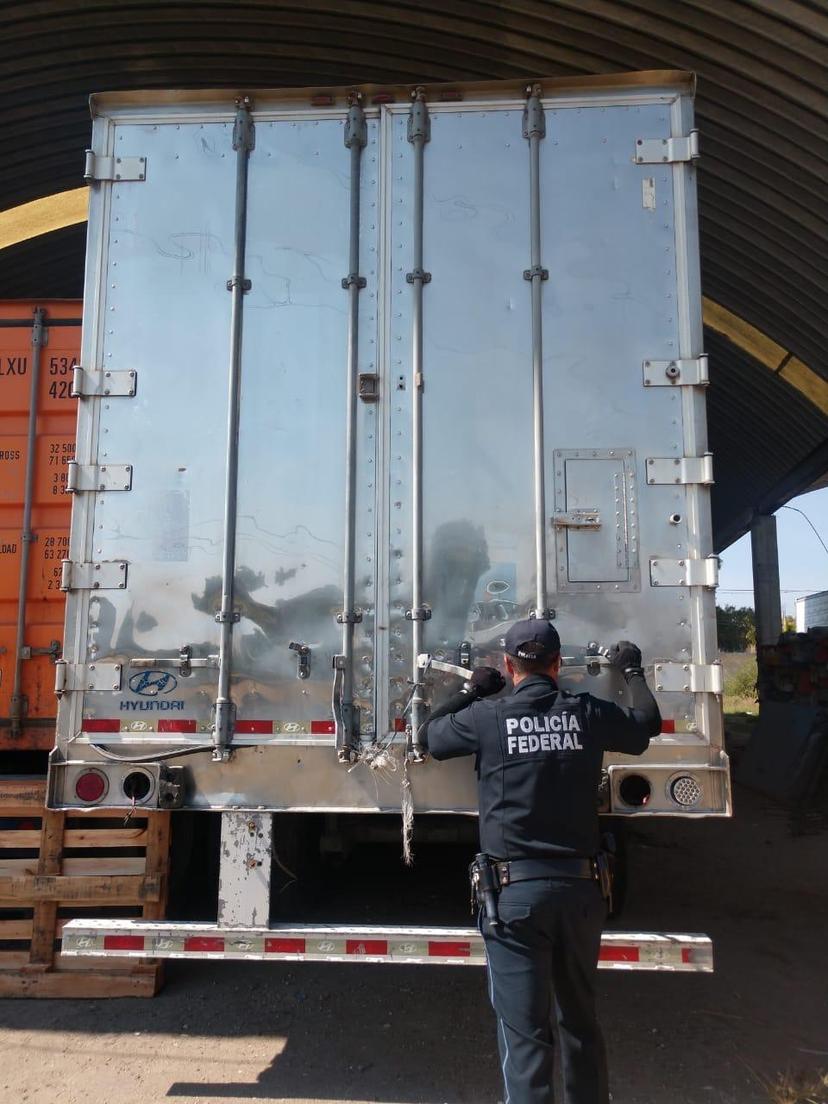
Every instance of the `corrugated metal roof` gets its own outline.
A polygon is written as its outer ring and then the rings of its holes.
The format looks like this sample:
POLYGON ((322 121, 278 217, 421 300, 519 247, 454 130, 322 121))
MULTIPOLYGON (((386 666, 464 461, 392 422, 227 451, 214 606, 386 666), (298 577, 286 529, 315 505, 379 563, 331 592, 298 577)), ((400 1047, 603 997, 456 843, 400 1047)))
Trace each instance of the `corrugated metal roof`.
MULTIPOLYGON (((828 9, 824 0, 566 0, 299 0, 169 0, 29 0, 0 8, 2 111, 0 118, 0 209, 77 185, 89 132, 86 98, 94 90, 170 87, 264 87, 579 75, 641 69, 688 68, 698 72, 697 121, 703 137, 700 184, 704 292, 828 378, 825 334, 828 297, 828 208, 824 183, 828 166, 828 9)), ((772 502, 775 487, 794 494, 796 471, 813 469, 814 449, 826 440, 826 420, 788 385, 715 334, 710 342, 715 383, 711 390, 711 442, 717 454, 716 518, 719 535, 735 533, 734 520, 759 502, 772 502)), ((74 295, 79 291, 82 229, 73 228, 4 252, 0 275, 0 295, 74 295)))
MULTIPOLYGON (((770 488, 780 486, 796 464, 803 462, 825 444, 828 421, 807 400, 778 375, 761 366, 714 331, 705 329, 705 345, 710 355, 711 383, 708 394, 708 419, 711 448, 714 454, 713 520, 720 547, 749 524, 750 507, 763 502, 770 488)), ((813 481, 804 477, 803 487, 813 481)))

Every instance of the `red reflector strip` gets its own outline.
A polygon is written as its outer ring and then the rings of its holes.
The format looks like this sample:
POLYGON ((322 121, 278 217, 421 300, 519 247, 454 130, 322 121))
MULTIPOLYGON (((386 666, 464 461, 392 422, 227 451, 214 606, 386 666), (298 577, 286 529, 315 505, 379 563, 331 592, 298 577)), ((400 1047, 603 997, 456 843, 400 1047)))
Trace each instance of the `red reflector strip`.
POLYGON ((310 734, 335 734, 335 722, 332 720, 326 720, 324 721, 310 721, 310 734))
POLYGON ((194 720, 183 720, 159 719, 157 729, 158 732, 196 733, 197 729, 197 722, 194 720))
POLYGON ((686 947, 681 949, 681 960, 683 964, 693 964, 693 948, 686 947))
POLYGON ((468 942, 452 941, 429 941, 428 946, 428 953, 430 957, 470 957, 471 953, 471 944, 468 942))
POLYGON ((221 937, 189 937, 184 940, 183 951, 212 952, 223 952, 225 949, 225 940, 221 937))
POLYGON ((306 951, 306 941, 302 938, 274 938, 265 938, 264 945, 265 953, 300 953, 304 954, 306 951))
POLYGON ((235 725, 235 732, 241 734, 267 734, 272 735, 273 731, 273 722, 262 720, 238 720, 235 725))
POLYGON ((446 90, 439 93, 439 100, 442 102, 458 102, 463 100, 463 95, 461 92, 452 90, 446 90))
POLYGON ((394 732, 404 732, 406 729, 406 723, 404 718, 398 718, 400 717, 394 719, 394 732))
POLYGON ((89 732, 116 732, 120 731, 120 719, 91 718, 85 718, 82 723, 83 730, 89 732))
POLYGON ((312 96, 311 101, 312 106, 319 107, 331 106, 334 102, 334 97, 329 94, 319 94, 312 96))
POLYGON ((388 942, 385 940, 362 940, 350 939, 346 941, 346 954, 353 955, 388 955, 388 942))
POLYGON ((393 93, 379 92, 374 95, 371 102, 374 104, 383 104, 396 102, 393 93))
POLYGON ((145 941, 144 936, 132 935, 108 935, 104 936, 103 945, 103 950, 135 950, 144 951, 145 941))
POLYGON ((662 733, 675 733, 676 730, 675 725, 675 720, 668 720, 662 719, 661 729, 662 733))
POLYGON ((634 946, 602 946, 598 961, 626 962, 637 963, 640 959, 639 948, 634 946))

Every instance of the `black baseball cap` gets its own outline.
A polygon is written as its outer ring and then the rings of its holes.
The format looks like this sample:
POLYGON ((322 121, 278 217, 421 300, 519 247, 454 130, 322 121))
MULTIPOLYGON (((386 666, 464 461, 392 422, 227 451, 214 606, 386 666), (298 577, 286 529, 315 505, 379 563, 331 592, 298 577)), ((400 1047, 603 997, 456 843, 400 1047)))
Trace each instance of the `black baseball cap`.
POLYGON ((550 622, 544 619, 528 619, 517 622, 509 629, 504 638, 504 650, 510 655, 525 659, 531 659, 557 655, 562 647, 558 632, 550 622))

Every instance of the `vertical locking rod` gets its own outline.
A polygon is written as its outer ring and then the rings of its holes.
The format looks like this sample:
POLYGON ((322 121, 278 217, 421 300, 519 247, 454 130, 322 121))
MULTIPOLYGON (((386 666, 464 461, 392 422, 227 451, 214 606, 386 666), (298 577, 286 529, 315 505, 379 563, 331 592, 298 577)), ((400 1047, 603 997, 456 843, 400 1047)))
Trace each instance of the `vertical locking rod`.
POLYGON ((34 311, 31 342, 32 350, 26 460, 23 496, 23 515, 21 529, 21 547, 13 685, 10 703, 10 733, 12 739, 18 739, 21 733, 24 710, 24 697, 22 691, 22 672, 30 556, 30 546, 34 539, 31 524, 36 456, 36 433, 41 363, 41 351, 46 338, 45 311, 38 307, 34 311))
POLYGON ((524 277, 531 285, 533 396, 533 443, 536 586, 535 608, 530 612, 530 616, 547 619, 553 614, 548 605, 547 581, 544 425, 542 321, 542 282, 548 278, 548 271, 542 267, 541 259, 540 141, 546 136, 545 114, 541 100, 542 90, 538 83, 527 87, 527 100, 523 115, 523 137, 528 139, 530 159, 530 217, 531 267, 524 271, 524 277))
POLYGON ((213 760, 227 761, 235 723, 235 707, 231 695, 233 624, 239 619, 234 607, 234 581, 236 554, 240 396, 242 353, 243 296, 250 286, 245 277, 245 263, 249 156, 255 145, 255 131, 251 112, 252 102, 246 97, 236 102, 237 109, 233 133, 233 147, 237 155, 236 166, 234 252, 234 266, 232 278, 226 284, 231 294, 230 347, 224 512, 221 607, 215 618, 220 625, 218 685, 213 724, 213 760))
POLYGON ((418 658, 423 651, 423 625, 431 613, 423 604, 422 581, 423 574, 422 407, 423 383, 423 286, 432 279, 423 267, 424 182, 424 146, 430 139, 430 121, 424 90, 418 87, 413 92, 408 122, 407 139, 413 145, 414 159, 413 217, 413 267, 406 280, 412 285, 412 468, 412 607, 408 612, 412 625, 412 672, 413 690, 411 702, 411 756, 416 762, 425 757, 425 751, 420 742, 419 730, 424 720, 425 700, 423 696, 418 658))
POLYGON ((358 360, 359 293, 366 285, 366 279, 359 274, 360 192, 362 151, 367 144, 367 125, 361 103, 361 93, 351 93, 344 133, 344 143, 350 154, 350 234, 348 275, 341 282, 348 295, 348 326, 346 396, 346 422, 345 545, 343 591, 343 609, 337 619, 342 626, 342 665, 335 669, 335 698, 339 682, 342 702, 334 709, 337 753, 340 762, 348 763, 359 740, 358 723, 353 700, 353 671, 354 627, 362 618, 354 607, 355 591, 356 471, 358 360))

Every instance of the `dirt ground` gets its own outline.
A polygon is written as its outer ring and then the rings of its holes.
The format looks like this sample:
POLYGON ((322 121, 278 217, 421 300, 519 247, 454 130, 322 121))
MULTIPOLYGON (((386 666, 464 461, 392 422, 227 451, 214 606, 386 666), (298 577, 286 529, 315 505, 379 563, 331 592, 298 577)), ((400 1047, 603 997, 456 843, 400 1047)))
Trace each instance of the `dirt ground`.
MULTIPOLYGON (((493 1026, 482 971, 472 968, 181 962, 169 964, 167 988, 153 1001, 0 1001, 0 1101, 4 1104, 130 1104, 267 1101, 300 1104, 391 1102, 398 1104, 493 1104, 501 1099, 493 1026)), ((786 1070, 828 1070, 828 823, 820 816, 798 821, 758 796, 737 789, 734 821, 637 823, 630 842, 632 872, 629 904, 619 928, 707 932, 714 938, 716 969, 714 976, 601 972, 601 1010, 608 1041, 614 1104, 762 1104, 772 1098, 761 1079, 772 1081, 786 1070)))

